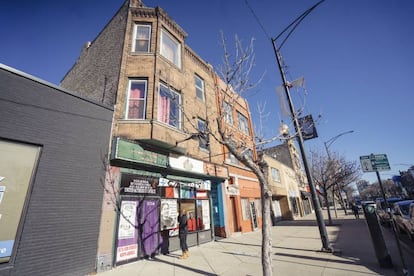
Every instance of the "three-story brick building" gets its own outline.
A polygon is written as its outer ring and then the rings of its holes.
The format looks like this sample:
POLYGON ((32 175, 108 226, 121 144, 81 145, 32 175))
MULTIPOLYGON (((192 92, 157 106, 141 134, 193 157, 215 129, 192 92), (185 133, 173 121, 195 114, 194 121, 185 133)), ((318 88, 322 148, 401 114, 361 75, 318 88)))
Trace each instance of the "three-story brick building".
MULTIPOLYGON (((104 270, 109 267, 143 258, 149 258, 160 251, 165 252, 179 248, 177 216, 181 210, 186 210, 189 218, 189 231, 188 242, 190 246, 210 241, 216 236, 239 231, 252 231, 250 216, 251 203, 255 204, 255 213, 260 213, 259 203, 260 193, 258 183, 254 176, 243 168, 227 169, 227 153, 221 144, 208 134, 216 128, 215 121, 220 112, 218 102, 217 78, 212 66, 204 61, 186 45, 186 32, 159 7, 154 8, 146 7, 138 0, 127 0, 93 42, 86 43, 79 58, 63 79, 60 85, 74 91, 82 91, 83 95, 115 107, 111 138, 111 150, 107 160, 103 160, 107 168, 97 259, 97 270, 104 270), (239 182, 239 194, 233 196, 228 188, 228 179, 239 182), (229 227, 229 209, 238 219, 229 227)), ((247 103, 243 100, 238 112, 239 127, 250 129, 244 136, 254 137, 247 103)), ((248 146, 254 149, 253 139, 249 138, 248 146)))

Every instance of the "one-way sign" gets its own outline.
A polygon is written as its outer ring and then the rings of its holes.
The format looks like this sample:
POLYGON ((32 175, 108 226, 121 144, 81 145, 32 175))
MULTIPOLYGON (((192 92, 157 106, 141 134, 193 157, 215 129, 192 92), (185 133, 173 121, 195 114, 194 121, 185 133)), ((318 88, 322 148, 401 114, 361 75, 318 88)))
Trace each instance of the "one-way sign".
POLYGON ((364 156, 360 156, 361 167, 362 167, 363 172, 368 172, 381 171, 390 170, 389 161, 388 163, 387 155, 385 154, 372 154, 370 155, 364 156))

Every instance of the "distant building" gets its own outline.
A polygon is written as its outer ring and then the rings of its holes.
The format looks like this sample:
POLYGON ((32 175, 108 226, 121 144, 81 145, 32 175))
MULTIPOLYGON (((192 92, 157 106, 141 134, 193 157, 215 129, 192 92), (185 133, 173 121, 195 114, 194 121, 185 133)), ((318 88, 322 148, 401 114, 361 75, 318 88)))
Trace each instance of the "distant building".
MULTIPOLYGON (((278 164, 268 158, 274 159, 281 163, 274 168, 276 170, 280 170, 283 166, 284 168, 282 172, 285 172, 285 179, 286 183, 281 182, 280 185, 285 186, 287 190, 287 195, 284 194, 283 190, 277 189, 275 190, 274 201, 280 200, 280 197, 287 196, 289 199, 289 207, 292 214, 292 218, 303 216, 313 212, 312 201, 310 191, 305 174, 301 165, 299 153, 292 139, 288 139, 282 144, 264 149, 264 151, 270 164, 278 164), (290 188, 294 186, 298 189, 290 188), (295 185, 291 186, 293 182, 295 185), (280 195, 279 192, 283 192, 280 195)), ((274 204, 283 204, 284 200, 280 203, 274 202, 274 204)), ((270 177, 272 172, 271 171, 269 175, 270 177)), ((281 206, 287 206, 285 204, 281 206)))

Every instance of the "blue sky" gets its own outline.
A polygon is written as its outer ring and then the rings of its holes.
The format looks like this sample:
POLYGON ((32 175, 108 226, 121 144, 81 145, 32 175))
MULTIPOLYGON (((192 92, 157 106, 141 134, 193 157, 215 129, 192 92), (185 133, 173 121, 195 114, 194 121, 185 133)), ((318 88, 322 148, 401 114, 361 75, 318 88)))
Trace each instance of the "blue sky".
MULTIPOLYGON (((413 126, 414 110, 414 97, 412 83, 414 72, 414 16, 414 3, 410 0, 326 0, 305 19, 280 50, 288 68, 287 77, 289 81, 304 76, 307 90, 292 91, 295 107, 304 109, 303 114, 312 114, 314 118, 319 117, 317 127, 319 137, 305 142, 306 150, 324 151, 324 142, 341 133, 353 130, 354 133, 343 135, 331 144, 330 151, 345 155, 349 160, 359 161, 359 156, 372 154, 387 154, 392 171, 380 172, 383 180, 414 163, 414 130, 413 126)), ((252 82, 264 73, 263 81, 248 97, 254 120, 258 123, 257 104, 266 104, 266 116, 262 133, 268 138, 276 135, 282 119, 288 123, 290 119, 282 113, 275 89, 281 82, 270 39, 276 36, 298 16, 317 1, 248 0, 265 30, 265 34, 244 0, 211 0, 207 1, 181 0, 146 0, 145 5, 162 7, 188 34, 187 43, 196 53, 215 67, 222 63, 223 52, 220 40, 220 31, 224 32, 230 47, 236 33, 246 45, 251 38, 255 39, 256 64, 251 77, 252 82)), ((94 1, 90 0, 50 1, 7 0, 2 2, 0 13, 0 33, 2 40, 0 44, 0 62, 50 82, 57 84, 78 58, 81 49, 86 42, 93 40, 122 4, 123 0, 94 1)), ((365 173, 362 178, 371 182, 376 180, 375 173, 365 173)))

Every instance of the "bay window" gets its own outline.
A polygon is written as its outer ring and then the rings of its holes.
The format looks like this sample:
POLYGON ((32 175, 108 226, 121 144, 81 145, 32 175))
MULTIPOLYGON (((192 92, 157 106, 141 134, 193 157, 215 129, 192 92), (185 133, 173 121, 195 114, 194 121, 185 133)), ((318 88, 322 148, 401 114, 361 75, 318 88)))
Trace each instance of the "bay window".
POLYGON ((181 47, 180 43, 171 36, 167 31, 163 30, 161 32, 161 47, 160 51, 161 55, 168 59, 171 62, 179 68, 181 68, 181 47))

